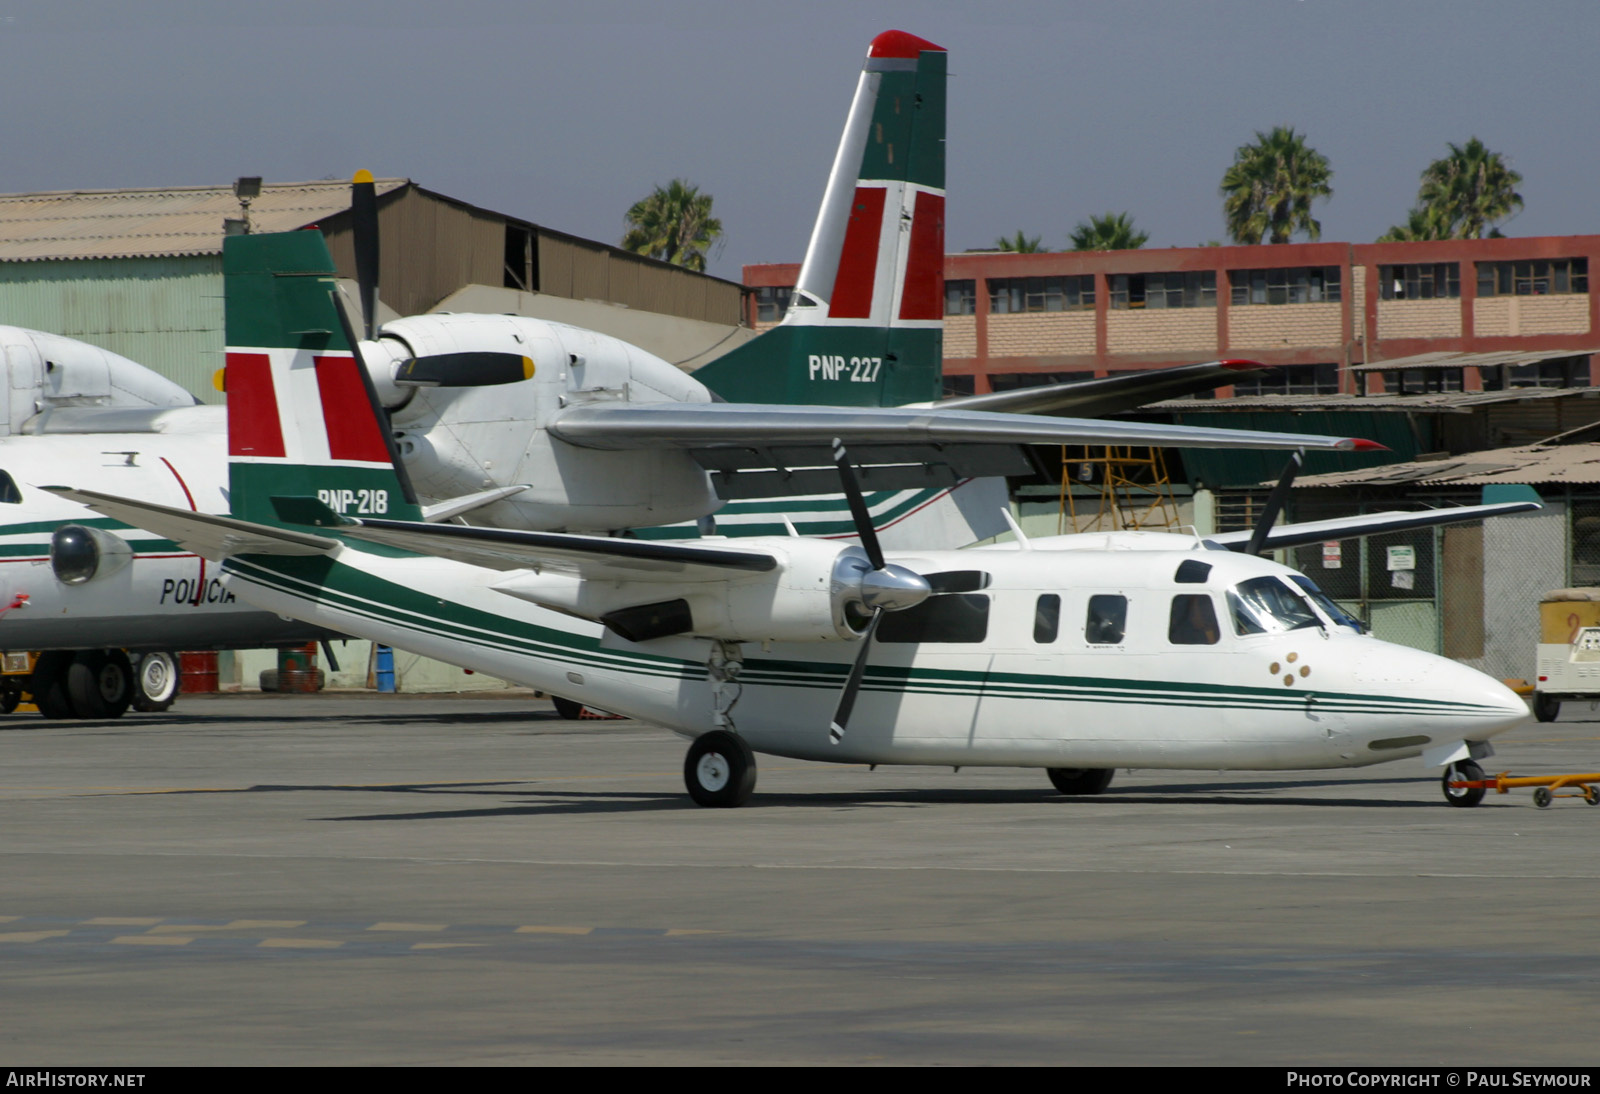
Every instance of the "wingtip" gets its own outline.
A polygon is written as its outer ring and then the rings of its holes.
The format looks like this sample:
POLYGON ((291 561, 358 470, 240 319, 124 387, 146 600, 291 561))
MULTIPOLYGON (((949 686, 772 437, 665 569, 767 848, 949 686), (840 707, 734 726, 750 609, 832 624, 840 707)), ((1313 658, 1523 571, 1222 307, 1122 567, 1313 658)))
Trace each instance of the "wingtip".
POLYGON ((1359 438, 1348 438, 1340 447, 1354 451, 1391 451, 1387 446, 1375 441, 1359 438))
POLYGON ((1265 369, 1270 367, 1260 362, 1246 359, 1225 359, 1218 362, 1221 367, 1231 370, 1252 370, 1265 369))
POLYGON ((915 59, 924 51, 947 52, 945 49, 913 34, 897 30, 890 30, 882 33, 873 39, 868 53, 868 57, 887 58, 904 58, 915 59))

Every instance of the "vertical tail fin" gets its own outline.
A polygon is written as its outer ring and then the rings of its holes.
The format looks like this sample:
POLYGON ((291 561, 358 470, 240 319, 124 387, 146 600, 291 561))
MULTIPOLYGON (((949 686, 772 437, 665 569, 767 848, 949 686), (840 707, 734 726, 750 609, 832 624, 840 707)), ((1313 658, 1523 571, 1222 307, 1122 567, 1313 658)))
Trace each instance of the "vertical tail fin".
POLYGON ((421 520, 415 496, 396 457, 392 436, 367 372, 356 355, 349 322, 335 300, 334 268, 323 236, 314 230, 285 233, 233 236, 224 238, 226 371, 224 376, 229 436, 230 505, 233 516, 263 523, 281 523, 306 509, 302 499, 316 498, 337 513, 421 520))
POLYGON ((901 30, 876 37, 869 49, 790 307, 781 325, 698 370, 695 377, 724 399, 736 402, 884 406, 938 399, 942 372, 946 71, 946 51, 901 30))

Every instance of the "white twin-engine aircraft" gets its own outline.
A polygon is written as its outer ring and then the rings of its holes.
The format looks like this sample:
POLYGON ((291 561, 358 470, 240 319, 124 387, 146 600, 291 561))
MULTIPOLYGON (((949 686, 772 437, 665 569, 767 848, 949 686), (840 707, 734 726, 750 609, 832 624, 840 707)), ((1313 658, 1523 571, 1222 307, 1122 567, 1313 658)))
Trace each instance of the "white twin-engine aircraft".
POLYGON ((972 411, 933 415, 907 409, 785 408, 766 422, 731 417, 720 443, 701 408, 686 423, 674 403, 577 417, 582 437, 623 452, 652 450, 678 436, 706 449, 739 445, 759 426, 796 451, 824 451, 856 516, 862 547, 796 536, 673 543, 426 523, 404 478, 347 325, 335 311, 330 262, 317 233, 228 238, 224 270, 255 289, 228 294, 231 517, 61 487, 51 491, 158 534, 220 565, 229 590, 264 609, 448 661, 666 727, 692 739, 684 770, 689 793, 701 805, 741 805, 755 786, 755 752, 839 763, 1040 766, 1064 793, 1098 793, 1116 767, 1272 769, 1349 767, 1420 755, 1446 771, 1447 800, 1474 805, 1474 791, 1450 785, 1472 776, 1490 738, 1525 718, 1525 704, 1500 683, 1450 660, 1367 637, 1301 574, 1251 553, 1277 546, 1464 519, 1531 506, 1499 506, 1323 521, 1211 540, 1143 532, 1068 536, 998 548, 884 554, 865 512, 851 450, 901 438, 926 443, 1026 439, 1034 429, 1080 442, 1292 449, 1366 447, 1356 439, 1069 419, 1031 420, 972 411), (377 515, 357 516, 328 504, 363 497, 377 515))

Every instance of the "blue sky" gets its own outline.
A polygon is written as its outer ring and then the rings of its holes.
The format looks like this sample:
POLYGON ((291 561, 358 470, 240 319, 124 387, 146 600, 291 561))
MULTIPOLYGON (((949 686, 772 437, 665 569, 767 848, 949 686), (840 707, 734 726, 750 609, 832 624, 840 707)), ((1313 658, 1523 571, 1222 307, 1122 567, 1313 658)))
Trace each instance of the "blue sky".
POLYGON ((737 279, 741 263, 799 260, 866 45, 882 29, 907 29, 950 49, 948 248, 982 247, 1020 228, 1059 249, 1073 225, 1093 212, 1130 211, 1155 246, 1183 246, 1224 238, 1217 185, 1237 146, 1278 123, 1295 126, 1332 162, 1334 197, 1316 206, 1326 240, 1367 242, 1405 217, 1426 163, 1476 135, 1523 174, 1526 209, 1504 228, 1509 235, 1599 233, 1596 57, 1600 55, 1600 4, 1590 0, 1144 0, 881 3, 871 0, 531 3, 506 0, 205 3, 194 0, 0 0, 0 191, 215 184, 249 173, 280 181, 347 176, 362 167, 572 233, 617 242, 625 209, 654 184, 683 176, 712 193, 727 236, 710 272, 737 279))

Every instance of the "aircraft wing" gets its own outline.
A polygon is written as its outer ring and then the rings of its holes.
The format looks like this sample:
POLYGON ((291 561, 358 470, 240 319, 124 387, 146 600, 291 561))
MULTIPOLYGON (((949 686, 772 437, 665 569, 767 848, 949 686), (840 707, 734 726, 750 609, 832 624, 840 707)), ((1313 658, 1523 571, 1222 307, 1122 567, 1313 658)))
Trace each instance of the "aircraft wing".
POLYGON ((1356 438, 1074 418, 1054 418, 946 408, 867 408, 715 403, 592 403, 569 408, 548 427, 551 435, 578 447, 609 450, 682 449, 707 470, 720 497, 727 499, 835 493, 840 489, 831 451, 835 438, 848 445, 864 490, 947 488, 966 478, 1029 474, 1034 470, 1026 446, 1040 444, 1169 446, 1207 448, 1372 450, 1383 446, 1356 438))
POLYGON ((932 405, 940 411, 965 410, 1030 414, 1064 414, 1092 418, 1133 410, 1149 403, 1210 390, 1262 374, 1268 367, 1247 360, 1223 360, 1158 369, 1129 370, 1104 377, 945 399, 932 405))
MULTIPOLYGON (((1276 526, 1269 532, 1265 545, 1267 549, 1287 548, 1320 542, 1455 523, 1474 521, 1488 517, 1537 510, 1542 507, 1538 502, 1524 501, 1401 512, 1389 512, 1276 526)), ((1253 532, 1246 530, 1207 536, 1207 540, 1236 551, 1245 551, 1253 532)))
POLYGON ((339 546, 339 541, 328 537, 116 496, 93 491, 46 485, 40 489, 84 505, 94 511, 170 539, 181 547, 211 560, 245 554, 315 555, 329 552, 339 546))
POLYGON ((735 572, 764 572, 777 568, 780 560, 761 550, 608 537, 508 530, 363 518, 339 530, 350 537, 498 570, 532 569, 572 575, 594 580, 637 580, 646 576, 669 576, 675 582, 725 580, 735 572))

